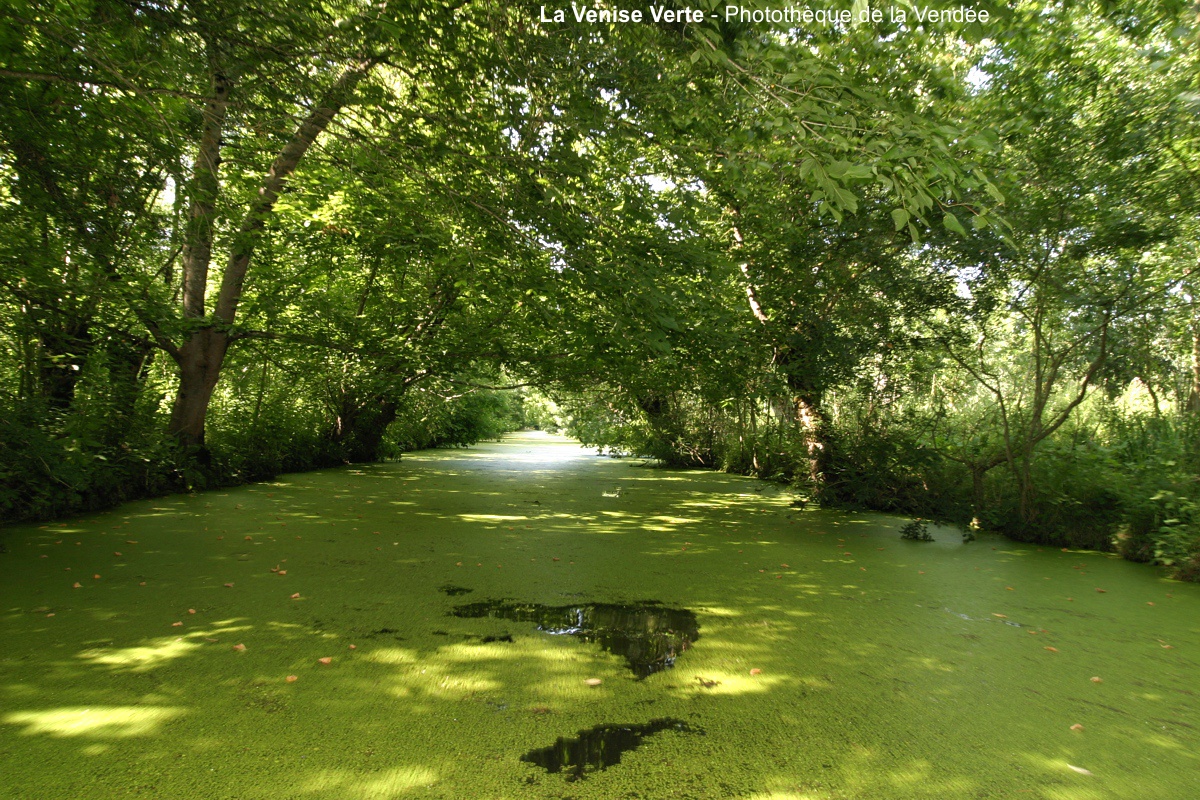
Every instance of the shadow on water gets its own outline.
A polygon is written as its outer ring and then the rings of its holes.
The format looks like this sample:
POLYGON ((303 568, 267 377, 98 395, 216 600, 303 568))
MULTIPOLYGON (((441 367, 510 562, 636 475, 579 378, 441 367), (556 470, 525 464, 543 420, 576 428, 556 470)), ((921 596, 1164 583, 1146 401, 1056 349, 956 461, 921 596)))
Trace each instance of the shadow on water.
POLYGON ((499 601, 484 601, 456 607, 451 613, 455 616, 466 618, 498 618, 521 622, 534 622, 539 630, 552 635, 571 635, 589 642, 596 642, 605 650, 625 658, 629 667, 639 679, 673 666, 677 657, 689 648, 699 637, 696 615, 689 610, 665 608, 653 602, 633 604, 595 604, 564 606, 550 606, 499 601))
POLYGON ((561 737, 551 746, 534 750, 522 756, 522 761, 539 765, 551 773, 566 772, 569 782, 585 778, 589 773, 605 769, 620 762, 622 754, 640 746, 643 738, 667 730, 703 734, 704 730, 692 728, 680 720, 665 718, 638 725, 612 724, 601 725, 580 732, 574 737, 561 737))

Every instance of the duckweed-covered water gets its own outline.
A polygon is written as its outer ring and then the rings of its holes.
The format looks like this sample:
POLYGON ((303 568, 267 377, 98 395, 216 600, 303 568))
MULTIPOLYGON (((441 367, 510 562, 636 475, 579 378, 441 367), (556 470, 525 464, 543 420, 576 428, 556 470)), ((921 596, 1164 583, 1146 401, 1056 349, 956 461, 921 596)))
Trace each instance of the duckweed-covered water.
POLYGON ((1021 546, 992 536, 964 546, 955 531, 934 529, 934 544, 900 541, 901 518, 792 508, 787 494, 750 479, 714 473, 661 470, 588 454, 567 440, 528 434, 472 449, 416 453, 399 463, 310 473, 241 489, 139 502, 83 520, 7 529, 0 573, 0 798, 744 798, 780 800, 827 798, 1188 798, 1200 781, 1200 587, 1164 580, 1155 570, 1101 554, 1021 546), (622 654, 584 637, 539 631, 536 623, 502 615, 454 616, 455 607, 497 599, 530 608, 614 608, 648 601, 694 616, 700 636, 667 667, 641 678, 622 654), (522 756, 570 747, 585 734, 663 722, 687 726, 643 736, 613 764, 586 768, 586 781, 522 756))

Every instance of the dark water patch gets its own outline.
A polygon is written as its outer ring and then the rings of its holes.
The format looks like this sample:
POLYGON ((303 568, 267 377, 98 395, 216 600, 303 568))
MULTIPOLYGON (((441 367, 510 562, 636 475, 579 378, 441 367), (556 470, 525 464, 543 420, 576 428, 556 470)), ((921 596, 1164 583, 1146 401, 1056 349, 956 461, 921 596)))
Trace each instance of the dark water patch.
POLYGON ((634 604, 595 604, 564 606, 551 606, 500 601, 484 601, 457 607, 450 612, 455 616, 466 618, 494 618, 535 623, 539 630, 552 635, 572 635, 585 641, 598 643, 602 649, 623 657, 632 671, 640 679, 673 666, 677 657, 689 648, 699 637, 696 615, 691 610, 666 608, 653 601, 634 604))
POLYGON ((406 637, 400 635, 398 630, 384 627, 368 633, 364 635, 364 638, 373 639, 386 636, 390 636, 397 641, 406 641, 406 637))
POLYGON ((456 597, 473 592, 473 589, 449 584, 439 587, 439 590, 447 595, 456 597))
POLYGON ((687 723, 676 719, 662 718, 642 724, 604 724, 580 732, 574 737, 561 737, 551 746, 531 751, 521 757, 521 761, 536 764, 551 773, 566 773, 567 780, 572 781, 585 778, 588 774, 605 769, 620 762, 622 754, 639 747, 645 737, 667 730, 704 734, 703 730, 690 727, 687 723))

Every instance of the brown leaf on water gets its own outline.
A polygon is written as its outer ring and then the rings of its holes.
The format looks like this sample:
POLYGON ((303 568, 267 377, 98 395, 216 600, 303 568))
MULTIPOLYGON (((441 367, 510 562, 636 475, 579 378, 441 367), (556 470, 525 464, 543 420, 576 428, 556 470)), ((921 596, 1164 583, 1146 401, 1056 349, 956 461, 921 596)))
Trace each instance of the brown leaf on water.
POLYGON ((172 627, 179 627, 183 626, 183 622, 181 621, 177 621, 172 623, 172 627))
POLYGON ((242 643, 234 645, 232 649, 239 652, 243 652, 248 648, 242 643))
POLYGON ((1058 652, 1057 648, 1050 646, 1045 646, 1044 649, 1048 651, 1057 653, 1058 652))
POLYGON ((187 612, 189 614, 193 615, 197 613, 195 609, 193 608, 189 608, 187 612))
POLYGON ((229 582, 224 584, 225 589, 226 588, 233 588, 234 584, 235 583, 229 582))
POLYGON ((350 650, 354 650, 358 647, 354 644, 350 644, 349 647, 350 650))
POLYGON ((758 675, 762 673, 762 670, 758 668, 754 668, 749 671, 750 676, 751 675, 758 675))
POLYGON ((1094 683, 1101 683, 1103 682, 1101 678, 1097 676, 1095 676, 1090 678, 1090 681, 1094 683))
POLYGON ((302 595, 298 592, 297 592, 290 595, 290 599, 299 599, 302 595))
POLYGON ((1003 619, 1007 619, 1007 615, 993 612, 992 615, 998 618, 1003 619))
POLYGON ((332 657, 322 657, 317 659, 320 664, 326 665, 330 665, 332 662, 332 657))
POLYGON ((1094 590, 1098 593, 1107 593, 1107 590, 1101 588, 1097 588, 1094 590))
POLYGON ((1070 726, 1071 731, 1081 731, 1085 728, 1080 724, 1077 723, 1070 726))
POLYGON ((93 577, 96 581, 97 580, 101 579, 101 575, 99 574, 94 574, 93 577))
POLYGON ((78 582, 75 582, 72 588, 81 588, 82 584, 78 582))
POLYGON ((287 570, 277 570, 277 574, 281 575, 282 576, 287 574, 287 570))
POLYGON ((123 554, 121 552, 117 551, 112 554, 116 557, 122 557, 123 554))
POLYGON ((294 682, 298 679, 296 675, 288 675, 285 680, 290 683, 294 682))
POLYGON ((594 687, 602 685, 602 679, 596 678, 589 678, 584 681, 587 686, 594 687))

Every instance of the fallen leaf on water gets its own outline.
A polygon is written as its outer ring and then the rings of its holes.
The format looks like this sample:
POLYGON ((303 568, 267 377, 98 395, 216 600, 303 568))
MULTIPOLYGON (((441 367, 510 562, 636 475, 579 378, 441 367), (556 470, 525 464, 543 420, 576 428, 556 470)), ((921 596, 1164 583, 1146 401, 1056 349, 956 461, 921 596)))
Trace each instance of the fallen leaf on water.
POLYGON ((784 563, 785 564, 780 564, 780 568, 787 569, 789 569, 790 568, 788 564, 784 563))
POLYGON ((282 576, 287 574, 287 570, 278 570, 277 573, 278 574, 282 576))
POLYGON ((1097 588, 1094 590, 1098 593, 1105 593, 1108 591, 1106 590, 1101 588, 1097 588))
POLYGON ((1152 606, 1156 605, 1155 604, 1154 602, 1148 600, 1147 605, 1152 606))
POLYGON ((1009 591, 1014 591, 1014 588, 1010 586, 1004 588, 1009 591))
POLYGON ((135 540, 126 540, 126 543, 129 544, 136 544, 139 543, 135 540))
POLYGON ((1173 645, 1167 644, 1163 644, 1160 646, 1164 649, 1174 649, 1173 645))
POLYGON ((350 644, 349 647, 350 650, 354 650, 358 647, 354 644, 350 644))
POLYGON ((560 558, 556 557, 552 557, 552 561, 556 562, 560 561, 560 558))
POLYGON ((296 681, 298 676, 294 675, 289 675, 286 677, 286 681, 290 683, 296 681))
POLYGON ((1084 768, 1068 764, 1068 768, 1079 774, 1090 776, 1094 774, 1092 772, 1084 768))
POLYGON ((602 684, 602 679, 596 678, 589 678, 584 681, 586 685, 593 687, 598 686, 602 684))
POLYGON ((463 565, 461 561, 460 562, 456 562, 455 566, 460 567, 463 565))
POLYGON ((195 614, 197 613, 195 609, 193 608, 189 608, 188 610, 188 614, 195 614))
POLYGON ((1095 677, 1090 678, 1090 681, 1094 683, 1101 683, 1103 682, 1101 678, 1097 676, 1093 676, 1095 677))
POLYGON ((78 582, 75 582, 72 588, 81 588, 82 585, 78 582))
POLYGON ((317 659, 319 663, 326 665, 332 664, 332 657, 322 657, 317 659))
POLYGON ((998 618, 1005 619, 1007 618, 1007 615, 993 612, 992 615, 998 618))
POLYGON ((1077 723, 1070 726, 1070 729, 1074 731, 1081 731, 1084 729, 1082 725, 1077 723))
POLYGON ((95 574, 94 573, 93 578, 97 580, 101 579, 101 575, 99 574, 95 574))
POLYGON ((122 557, 122 553, 118 551, 117 551, 113 553, 115 557, 122 557))
POLYGON ((750 675, 758 675, 762 673, 762 670, 758 668, 754 668, 750 670, 750 675))
POLYGON ((299 592, 297 592, 290 595, 290 599, 299 599, 301 596, 299 592))
POLYGON ((247 535, 243 538, 247 541, 251 541, 252 539, 253 538, 249 535, 247 535))
POLYGON ((178 627, 183 626, 183 622, 181 621, 177 621, 172 623, 172 627, 178 627))
POLYGON ((246 646, 242 643, 240 643, 233 646, 233 650, 240 652, 246 651, 246 646))
POLYGON ((1045 646, 1044 649, 1048 651, 1057 653, 1058 652, 1057 648, 1050 646, 1045 646))
POLYGON ((146 586, 146 582, 144 581, 143 581, 138 584, 141 586, 146 586))
POLYGON ((235 583, 229 582, 224 584, 225 589, 226 588, 233 588, 234 584, 235 583))

